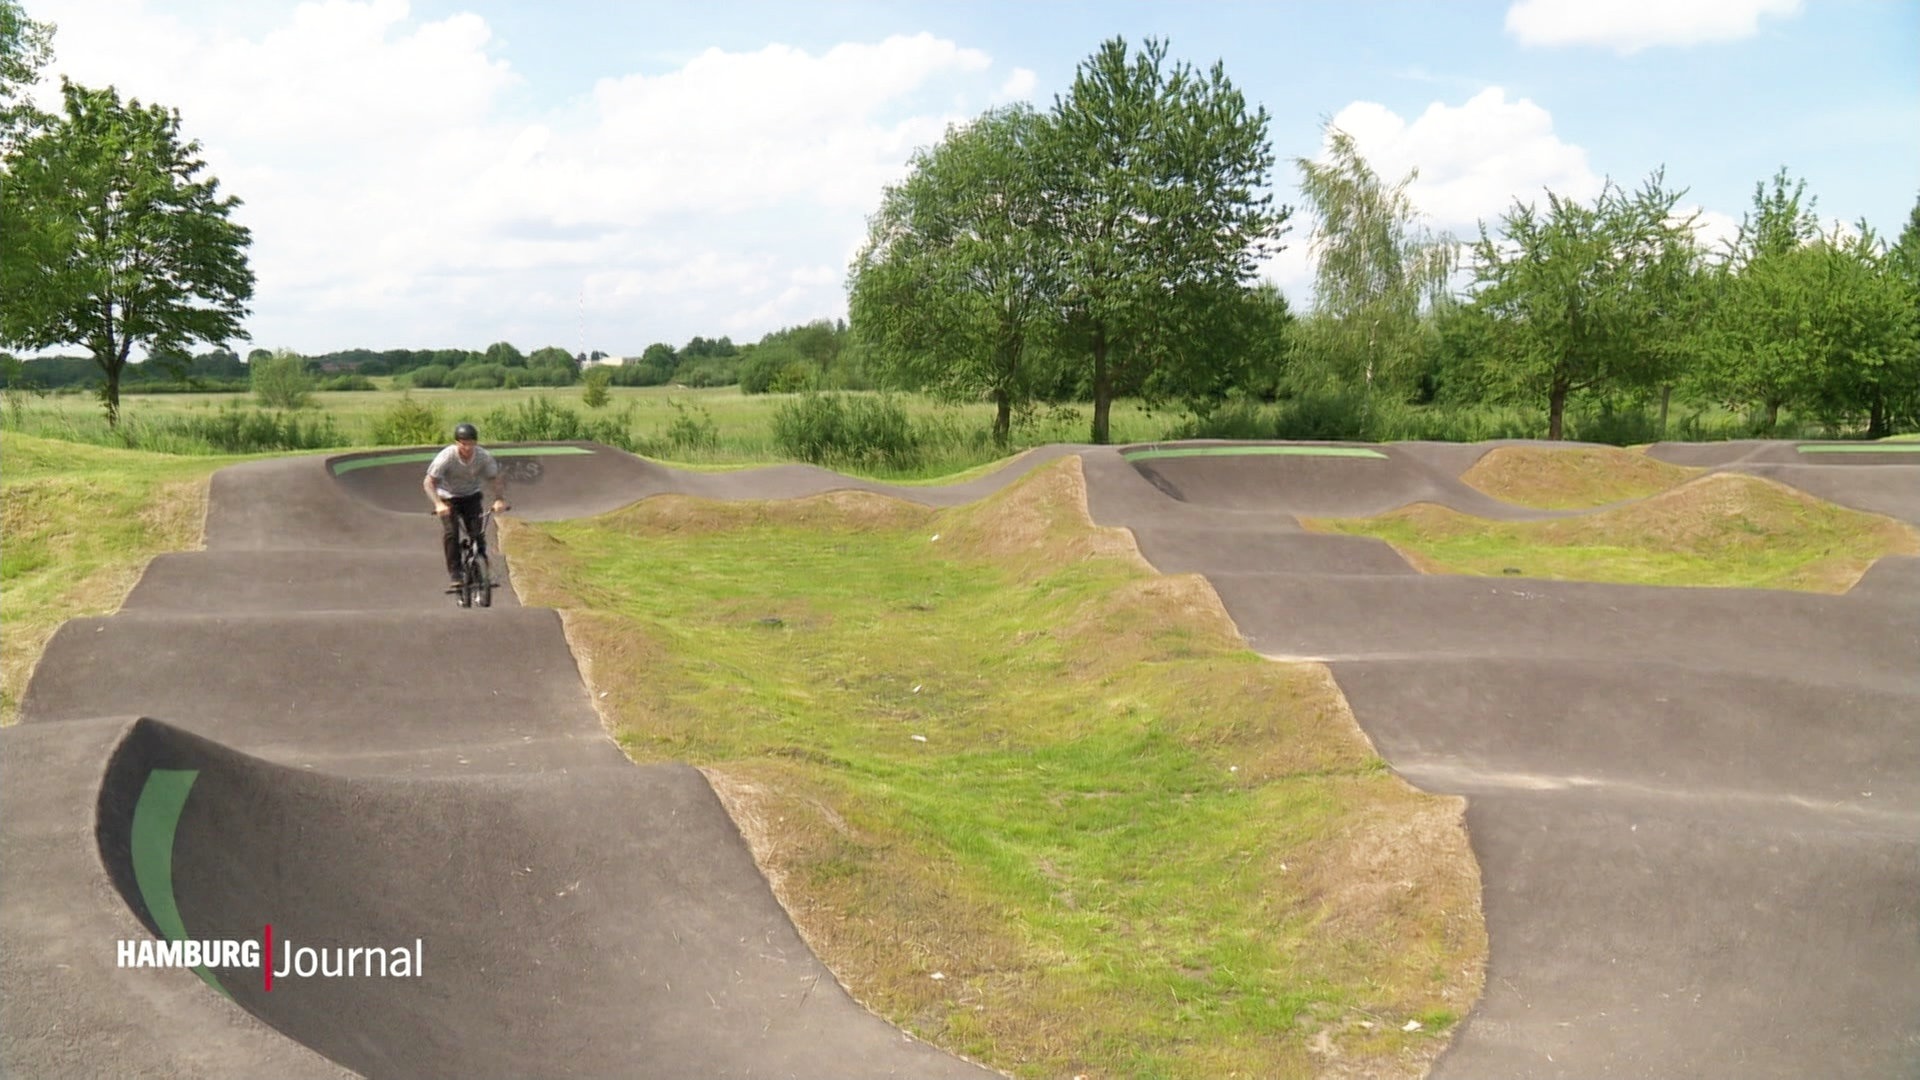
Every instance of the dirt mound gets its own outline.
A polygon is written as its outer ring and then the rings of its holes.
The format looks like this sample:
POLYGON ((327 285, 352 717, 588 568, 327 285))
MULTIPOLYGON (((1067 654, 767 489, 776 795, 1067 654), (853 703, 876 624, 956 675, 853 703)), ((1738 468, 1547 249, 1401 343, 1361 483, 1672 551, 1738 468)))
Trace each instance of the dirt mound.
POLYGON ((1508 446, 1492 449, 1461 476, 1463 482, 1491 496, 1513 504, 1543 509, 1586 509, 1629 500, 1645 498, 1677 486, 1700 474, 1700 469, 1673 465, 1626 449, 1591 447, 1553 449, 1531 446, 1508 446))
POLYGON ((1512 573, 1501 565, 1518 567, 1533 577, 1646 584, 1708 584, 1836 593, 1848 591, 1875 561, 1886 556, 1920 554, 1920 531, 1893 519, 1844 508, 1774 481, 1739 473, 1715 473, 1639 501, 1597 512, 1536 522, 1487 522, 1432 503, 1416 504, 1365 522, 1315 522, 1313 527, 1378 536, 1391 542, 1422 571, 1485 574, 1512 573))

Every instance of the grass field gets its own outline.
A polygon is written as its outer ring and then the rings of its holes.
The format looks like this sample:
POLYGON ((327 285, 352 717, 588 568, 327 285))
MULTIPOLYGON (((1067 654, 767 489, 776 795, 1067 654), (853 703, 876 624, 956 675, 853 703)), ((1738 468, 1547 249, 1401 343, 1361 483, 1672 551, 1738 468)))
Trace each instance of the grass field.
MULTIPOLYGON (((774 414, 797 395, 745 395, 736 388, 612 388, 610 404, 596 410, 581 403, 581 387, 478 391, 432 390, 316 393, 311 407, 292 414, 307 426, 328 425, 335 438, 299 448, 312 450, 363 449, 384 445, 374 436, 378 420, 404 398, 430 409, 448 438, 454 424, 466 419, 480 425, 483 443, 489 439, 489 418, 543 400, 589 420, 619 425, 647 457, 689 467, 726 467, 787 461, 774 436, 774 414)), ((7 431, 62 440, 180 454, 216 452, 189 428, 234 410, 256 411, 250 394, 133 394, 124 398, 121 430, 109 430, 94 399, 76 394, 14 399, 0 419, 7 431)), ((989 404, 944 405, 920 395, 896 395, 928 451, 911 469, 849 469, 884 480, 905 481, 936 479, 1003 458, 1009 449, 1088 440, 1090 415, 1085 407, 1037 413, 1030 423, 1015 428, 1011 448, 994 447, 989 437, 993 412, 989 404)), ((1137 401, 1116 401, 1111 418, 1112 440, 1122 443, 1160 438, 1179 418, 1167 412, 1150 410, 1137 401)))

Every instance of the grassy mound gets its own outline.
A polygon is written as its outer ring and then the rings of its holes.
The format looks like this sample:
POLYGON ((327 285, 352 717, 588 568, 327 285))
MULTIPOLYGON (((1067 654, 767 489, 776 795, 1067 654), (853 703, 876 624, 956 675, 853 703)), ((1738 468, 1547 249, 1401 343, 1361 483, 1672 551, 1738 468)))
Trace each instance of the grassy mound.
POLYGON ((803 934, 859 999, 917 1035, 1022 1076, 1419 1076, 1478 993, 1486 944, 1477 876, 1456 800, 1419 794, 1383 769, 1324 667, 1268 663, 1247 650, 1203 579, 1149 572, 1124 534, 1089 522, 1077 457, 1044 467, 989 501, 941 512, 857 492, 747 505, 662 496, 593 520, 508 527, 516 580, 526 603, 557 606, 612 732, 635 759, 692 761, 708 771, 803 934))
POLYGON ((1312 522, 1314 529, 1386 539, 1423 571, 1494 576, 1516 573, 1529 577, 1633 584, 1750 587, 1840 593, 1852 587, 1876 559, 1887 555, 1920 553, 1920 532, 1894 520, 1837 506, 1773 481, 1736 474, 1713 474, 1635 503, 1583 516, 1536 522, 1493 522, 1430 504, 1412 505, 1372 519, 1312 522))
POLYGON ((19 697, 50 636, 66 619, 116 611, 153 555, 196 547, 202 540, 209 477, 226 459, 186 458, 79 444, 8 432, 4 440, 4 495, 0 502, 0 690, 0 725, 17 721, 19 697))
POLYGON ((1493 448, 1460 478, 1463 482, 1491 496, 1513 504, 1540 509, 1587 509, 1650 496, 1673 488, 1702 473, 1702 469, 1674 466, 1642 454, 1616 448, 1578 448, 1560 449, 1526 446, 1511 446, 1493 448))

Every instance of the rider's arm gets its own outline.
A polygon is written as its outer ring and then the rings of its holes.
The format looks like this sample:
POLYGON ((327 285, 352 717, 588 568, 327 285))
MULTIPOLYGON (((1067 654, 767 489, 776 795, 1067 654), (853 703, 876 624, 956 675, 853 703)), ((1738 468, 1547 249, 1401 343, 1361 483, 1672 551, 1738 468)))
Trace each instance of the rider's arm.
POLYGON ((438 494, 435 478, 430 472, 423 480, 423 489, 432 502, 436 512, 447 510, 447 505, 438 494))
POLYGON ((490 479, 490 483, 493 489, 495 501, 504 506, 507 502, 507 487, 506 470, 498 469, 490 479))

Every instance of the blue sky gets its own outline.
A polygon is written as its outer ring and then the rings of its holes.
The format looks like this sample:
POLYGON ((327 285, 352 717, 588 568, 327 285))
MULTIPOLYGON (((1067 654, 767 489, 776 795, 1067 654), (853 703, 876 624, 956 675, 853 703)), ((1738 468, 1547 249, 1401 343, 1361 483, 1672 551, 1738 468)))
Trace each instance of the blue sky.
MULTIPOLYGON (((177 107, 255 237, 252 345, 314 353, 343 348, 483 347, 498 340, 636 355, 651 342, 727 335, 741 342, 810 319, 845 315, 844 276, 884 185, 901 177, 912 149, 937 141, 946 124, 1014 99, 1048 107, 1104 38, 1167 38, 1173 56, 1204 67, 1220 60, 1234 84, 1269 113, 1277 201, 1298 205, 1296 158, 1321 153, 1323 119, 1341 123, 1383 175, 1422 170, 1412 196, 1434 225, 1464 236, 1545 189, 1589 199, 1607 176, 1630 186, 1661 165, 1715 240, 1731 233, 1758 183, 1783 165, 1807 182, 1823 221, 1858 219, 1895 234, 1920 195, 1920 3, 1879 0, 1475 0, 1452 2, 879 2, 693 3, 459 0, 26 0, 29 15, 57 25, 47 89, 62 75, 177 107)), ((1301 306, 1310 301, 1312 217, 1300 209, 1283 253, 1264 269, 1301 306)))

